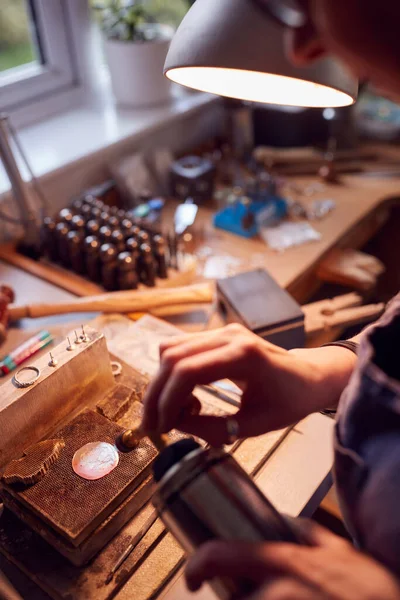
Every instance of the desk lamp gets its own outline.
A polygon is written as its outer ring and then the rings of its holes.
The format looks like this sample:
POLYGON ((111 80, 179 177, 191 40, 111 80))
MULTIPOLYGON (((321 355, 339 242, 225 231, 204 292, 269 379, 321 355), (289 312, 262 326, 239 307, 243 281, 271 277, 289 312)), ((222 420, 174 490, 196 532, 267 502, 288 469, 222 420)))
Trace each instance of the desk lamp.
POLYGON ((297 67, 291 64, 285 54, 283 39, 283 27, 297 28, 306 25, 308 17, 298 0, 196 0, 181 24, 172 42, 167 58, 164 72, 169 79, 182 85, 202 91, 237 99, 262 103, 306 107, 333 108, 352 105, 357 98, 358 82, 341 63, 331 58, 321 59, 310 67, 297 67))

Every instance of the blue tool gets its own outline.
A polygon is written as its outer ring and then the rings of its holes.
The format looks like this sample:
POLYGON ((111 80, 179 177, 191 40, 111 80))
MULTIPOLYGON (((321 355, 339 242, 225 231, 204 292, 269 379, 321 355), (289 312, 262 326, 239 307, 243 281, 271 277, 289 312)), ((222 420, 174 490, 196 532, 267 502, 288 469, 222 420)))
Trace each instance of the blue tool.
POLYGON ((263 227, 271 226, 277 223, 287 215, 287 202, 282 198, 272 195, 260 197, 258 194, 251 195, 245 198, 238 199, 235 203, 228 206, 217 213, 214 218, 214 226, 246 238, 250 238, 255 236, 259 233, 260 219, 263 227))

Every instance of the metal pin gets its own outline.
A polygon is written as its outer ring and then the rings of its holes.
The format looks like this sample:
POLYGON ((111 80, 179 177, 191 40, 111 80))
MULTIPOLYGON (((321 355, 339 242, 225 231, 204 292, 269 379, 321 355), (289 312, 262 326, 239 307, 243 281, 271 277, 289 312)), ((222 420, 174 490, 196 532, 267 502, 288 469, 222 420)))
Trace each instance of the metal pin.
POLYGON ((58 360, 54 358, 53 354, 50 351, 50 362, 47 364, 51 367, 56 367, 58 364, 58 360))
POLYGON ((67 351, 74 351, 76 348, 75 344, 73 342, 72 345, 69 337, 67 337, 68 343, 69 344, 67 348, 67 351))
POLYGON ((79 337, 78 336, 77 332, 75 331, 77 330, 74 331, 75 335, 75 344, 79 344, 82 343, 83 340, 79 337))
POLYGON ((88 336, 87 336, 83 325, 81 325, 82 333, 81 337, 80 335, 80 340, 83 342, 88 342, 89 340, 88 336))

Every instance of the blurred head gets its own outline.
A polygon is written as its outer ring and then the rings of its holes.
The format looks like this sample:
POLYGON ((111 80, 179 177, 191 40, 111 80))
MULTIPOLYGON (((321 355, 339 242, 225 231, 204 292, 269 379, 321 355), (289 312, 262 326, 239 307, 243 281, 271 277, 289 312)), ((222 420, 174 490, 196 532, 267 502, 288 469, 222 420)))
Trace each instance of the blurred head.
POLYGON ((309 16, 308 23, 300 29, 287 31, 287 45, 289 57, 295 64, 306 65, 327 53, 333 54, 342 59, 360 80, 370 80, 380 91, 400 101, 400 0, 298 0, 305 8, 309 16))

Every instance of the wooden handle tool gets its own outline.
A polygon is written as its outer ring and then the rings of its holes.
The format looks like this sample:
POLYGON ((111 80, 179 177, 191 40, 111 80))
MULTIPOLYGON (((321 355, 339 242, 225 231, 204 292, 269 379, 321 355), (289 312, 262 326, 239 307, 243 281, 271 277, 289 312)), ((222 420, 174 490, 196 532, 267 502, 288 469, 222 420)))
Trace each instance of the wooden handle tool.
POLYGON ((9 319, 14 321, 24 318, 37 318, 68 313, 85 312, 120 313, 147 312, 153 308, 171 306, 179 304, 193 304, 210 303, 213 298, 214 285, 207 283, 193 285, 175 288, 164 288, 148 290, 139 290, 112 292, 89 297, 85 297, 58 304, 40 304, 21 306, 10 305, 8 309, 9 319))
POLYGON ((383 303, 361 306, 363 300, 361 296, 355 293, 349 293, 332 299, 328 299, 309 304, 302 307, 305 317, 305 328, 307 335, 311 336, 337 327, 346 327, 366 323, 374 320, 381 316, 384 311, 385 307, 383 303))

